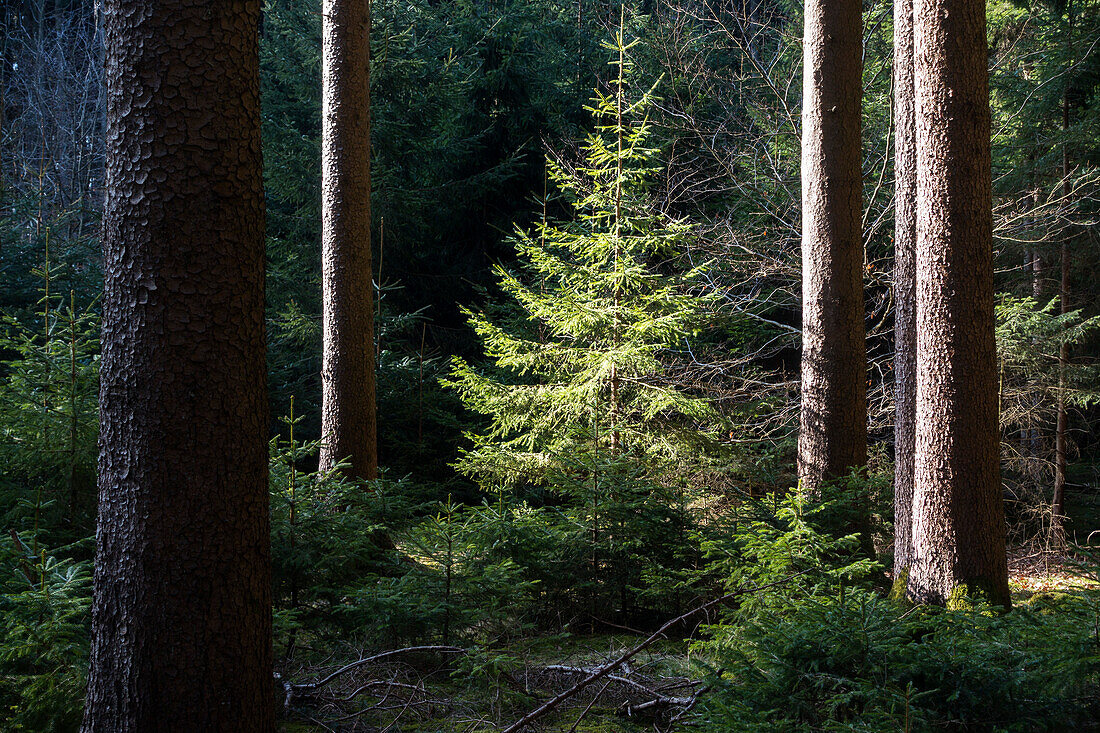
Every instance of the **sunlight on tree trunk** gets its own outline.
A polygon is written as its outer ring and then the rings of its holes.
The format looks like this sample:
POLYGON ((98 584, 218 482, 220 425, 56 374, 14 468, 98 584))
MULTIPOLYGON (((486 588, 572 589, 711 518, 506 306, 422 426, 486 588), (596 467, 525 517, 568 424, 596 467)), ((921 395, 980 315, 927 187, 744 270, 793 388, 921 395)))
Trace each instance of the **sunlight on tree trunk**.
POLYGON ((861 9, 858 0, 817 0, 806 4, 804 51, 804 94, 802 152, 802 400, 798 456, 799 480, 803 490, 816 494, 827 481, 839 479, 866 464, 866 364, 863 289, 861 138, 862 52, 861 9))
POLYGON ((323 298, 322 397, 322 469, 327 470, 346 460, 352 477, 374 480, 378 472, 376 426, 373 287, 371 262, 369 44, 371 22, 369 0, 325 0, 322 12, 322 272, 323 298))
POLYGON ((993 285, 990 127, 984 2, 980 0, 915 0, 914 26, 917 163, 917 385, 912 552, 907 591, 916 601, 945 604, 963 591, 981 592, 994 604, 1009 606, 1000 464, 993 285))

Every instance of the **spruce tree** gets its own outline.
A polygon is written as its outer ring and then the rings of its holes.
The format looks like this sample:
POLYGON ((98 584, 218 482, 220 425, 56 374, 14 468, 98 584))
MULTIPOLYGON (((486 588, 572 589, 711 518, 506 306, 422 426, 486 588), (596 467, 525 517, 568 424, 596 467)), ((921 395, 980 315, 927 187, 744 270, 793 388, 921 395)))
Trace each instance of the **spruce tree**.
POLYGON ((542 222, 531 231, 517 230, 513 243, 518 251, 519 269, 496 268, 501 288, 520 306, 519 318, 466 311, 496 370, 479 371, 462 359, 455 359, 450 385, 457 389, 467 407, 490 418, 485 430, 468 435, 474 444, 459 460, 458 469, 489 484, 544 481, 555 471, 565 471, 576 456, 594 450, 669 458, 694 438, 697 423, 713 418, 706 401, 686 394, 666 380, 665 357, 701 326, 705 299, 692 290, 701 274, 700 266, 677 271, 674 264, 693 234, 689 224, 656 211, 647 196, 657 171, 655 149, 646 145, 652 126, 642 115, 652 101, 649 91, 633 101, 626 100, 631 66, 620 34, 613 47, 619 54, 609 95, 598 92, 589 110, 599 122, 583 146, 584 160, 574 168, 554 159, 547 160, 548 176, 575 214, 571 222, 542 222))
POLYGON ((519 264, 515 271, 497 267, 501 287, 518 305, 518 310, 468 314, 493 366, 483 370, 456 358, 449 383, 468 408, 487 417, 484 429, 467 434, 472 443, 456 466, 491 492, 508 488, 532 498, 548 488, 550 501, 562 505, 576 533, 577 563, 586 566, 592 599, 612 600, 625 613, 641 573, 676 562, 674 557, 657 556, 668 546, 657 534, 687 522, 683 492, 675 493, 668 478, 670 462, 688 456, 694 461, 716 415, 707 402, 680 389, 670 377, 671 358, 700 327, 709 298, 699 292, 702 265, 681 266, 680 261, 693 235, 690 224, 659 212, 650 196, 658 169, 646 112, 652 102, 651 91, 629 99, 632 67, 621 29, 612 44, 614 76, 607 94, 597 91, 589 110, 598 123, 583 145, 583 160, 574 166, 548 159, 548 176, 574 216, 566 222, 543 221, 531 231, 517 230, 514 240, 519 264))
POLYGON ((914 480, 908 596, 918 602, 946 604, 962 592, 982 592, 992 604, 1010 606, 1005 541, 1004 511, 1000 469, 992 238, 990 126, 985 4, 976 0, 916 0, 914 12, 914 73, 917 180, 916 269, 916 391, 914 480))

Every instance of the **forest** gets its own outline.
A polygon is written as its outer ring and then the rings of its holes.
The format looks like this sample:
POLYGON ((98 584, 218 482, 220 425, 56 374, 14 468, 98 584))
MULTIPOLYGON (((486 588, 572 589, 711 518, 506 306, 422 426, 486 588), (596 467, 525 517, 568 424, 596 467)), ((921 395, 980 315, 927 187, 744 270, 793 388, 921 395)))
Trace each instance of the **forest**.
POLYGON ((1100 731, 1100 251, 1100 0, 3 0, 0 47, 0 732, 495 732, 1100 731))

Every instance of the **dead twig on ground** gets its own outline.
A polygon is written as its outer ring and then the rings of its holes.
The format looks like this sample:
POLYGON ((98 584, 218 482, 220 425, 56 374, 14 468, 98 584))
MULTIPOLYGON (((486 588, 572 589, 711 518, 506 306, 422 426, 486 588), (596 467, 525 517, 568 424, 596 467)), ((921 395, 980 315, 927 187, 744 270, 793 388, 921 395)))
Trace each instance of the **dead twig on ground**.
POLYGON ((564 701, 574 696, 593 683, 606 677, 660 639, 665 637, 667 631, 697 615, 741 596, 747 595, 787 583, 809 571, 803 571, 765 585, 739 589, 712 600, 685 613, 667 622, 643 641, 612 661, 593 670, 583 679, 565 691, 539 706, 505 729, 502 733, 515 733, 554 710, 564 701))
POLYGON ((276 678, 281 684, 284 691, 284 709, 290 709, 295 699, 305 693, 313 692, 327 685, 336 679, 356 669, 394 656, 419 653, 456 654, 465 654, 466 650, 459 647, 432 645, 409 647, 386 651, 367 657, 362 658, 340 668, 319 680, 307 683, 293 683, 288 680, 283 680, 280 675, 276 674, 276 678))

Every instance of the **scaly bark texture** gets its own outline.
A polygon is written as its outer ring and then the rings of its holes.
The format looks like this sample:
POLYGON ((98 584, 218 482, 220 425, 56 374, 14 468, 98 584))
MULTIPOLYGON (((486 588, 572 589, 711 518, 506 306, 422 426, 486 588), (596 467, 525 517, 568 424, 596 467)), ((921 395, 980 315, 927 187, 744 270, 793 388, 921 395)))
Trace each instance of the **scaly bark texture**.
POLYGON ((321 469, 330 469, 340 461, 350 461, 350 475, 372 480, 377 474, 373 291, 371 258, 369 59, 370 0, 325 0, 323 4, 322 77, 322 271, 323 295, 322 430, 325 443, 321 453, 321 469))
POLYGON ((995 362, 991 190, 990 130, 984 0, 915 0, 914 30, 917 161, 917 397, 911 561, 907 589, 913 600, 945 604, 963 589, 983 591, 992 603, 1009 605, 1003 507, 999 460, 998 397, 995 362))
POLYGON ((861 6, 858 0, 811 0, 805 9, 802 163, 802 262, 803 266, 801 408, 798 459, 800 481, 804 490, 815 494, 824 483, 866 464, 866 375, 862 262, 861 100, 862 90, 861 6))
POLYGON ((258 63, 259 0, 107 0, 105 4, 107 103, 107 160, 103 244, 105 278, 100 403, 99 511, 89 687, 83 731, 109 733, 161 731, 273 732, 271 609, 264 317, 264 228, 258 63))
POLYGON ((894 563, 895 578, 901 578, 910 565, 915 431, 916 377, 916 152, 913 61, 913 0, 894 0, 895 223, 894 299, 895 303, 895 427, 894 440, 895 452, 894 501, 895 520, 894 563))

